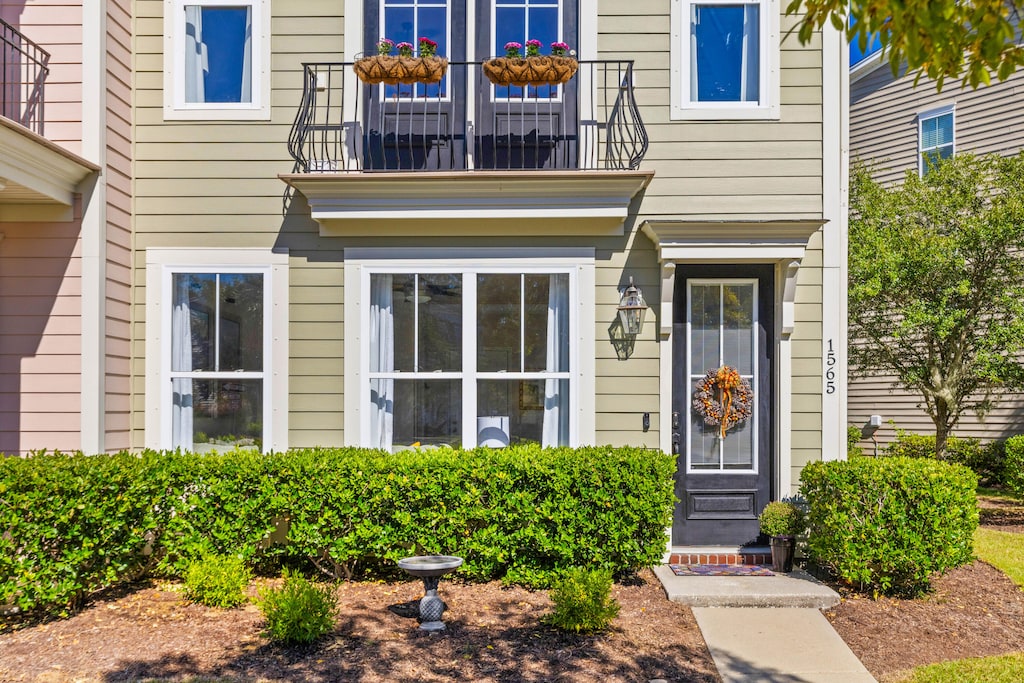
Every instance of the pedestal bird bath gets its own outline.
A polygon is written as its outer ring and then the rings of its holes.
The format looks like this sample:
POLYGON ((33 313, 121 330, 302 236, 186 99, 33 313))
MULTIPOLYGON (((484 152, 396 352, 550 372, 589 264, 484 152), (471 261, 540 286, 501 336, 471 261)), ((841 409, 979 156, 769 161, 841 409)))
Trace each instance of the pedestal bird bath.
POLYGON ((463 558, 454 556, 431 555, 409 557, 398 561, 398 566, 411 575, 423 579, 425 594, 419 605, 420 619, 421 623, 419 629, 427 631, 440 631, 446 628, 441 616, 447 607, 443 600, 438 596, 437 590, 440 578, 445 574, 453 571, 463 563, 463 558))

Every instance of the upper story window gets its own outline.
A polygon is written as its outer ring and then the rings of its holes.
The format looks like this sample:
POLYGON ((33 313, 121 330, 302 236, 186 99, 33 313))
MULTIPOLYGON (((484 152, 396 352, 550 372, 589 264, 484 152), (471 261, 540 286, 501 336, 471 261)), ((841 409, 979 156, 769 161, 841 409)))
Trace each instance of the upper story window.
POLYGON ((751 0, 743 3, 732 0, 672 0, 672 119, 750 119, 778 117, 779 77, 778 9, 775 0, 751 0))
POLYGON ((932 164, 939 160, 951 157, 954 153, 954 109, 951 105, 919 114, 919 172, 922 177, 927 174, 932 164))
POLYGON ((269 2, 265 0, 165 0, 165 119, 269 119, 269 40, 266 32, 269 28, 269 2))

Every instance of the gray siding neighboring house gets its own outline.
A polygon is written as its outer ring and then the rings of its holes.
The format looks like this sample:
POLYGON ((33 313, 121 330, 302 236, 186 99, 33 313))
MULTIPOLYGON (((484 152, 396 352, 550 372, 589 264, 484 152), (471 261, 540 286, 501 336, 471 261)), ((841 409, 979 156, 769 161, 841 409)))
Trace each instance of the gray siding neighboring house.
MULTIPOLYGON (((900 183, 907 170, 919 168, 920 122, 922 118, 952 114, 952 153, 1015 154, 1024 148, 1024 73, 1018 72, 1005 81, 975 90, 959 88, 958 83, 949 83, 938 93, 932 83, 923 79, 915 89, 913 77, 904 75, 894 78, 888 64, 879 61, 876 55, 851 68, 850 101, 850 159, 868 164, 879 182, 900 183)), ((848 417, 850 425, 863 426, 872 415, 881 415, 884 425, 875 436, 881 447, 895 439, 896 428, 915 433, 934 433, 934 426, 914 395, 893 387, 893 378, 882 376, 855 378, 850 374, 848 417)), ((982 417, 970 412, 964 415, 955 431, 955 435, 985 439, 1001 439, 1024 431, 1024 395, 1005 392, 994 396, 999 400, 993 410, 982 417)), ((944 141, 929 139, 931 143, 944 141)))

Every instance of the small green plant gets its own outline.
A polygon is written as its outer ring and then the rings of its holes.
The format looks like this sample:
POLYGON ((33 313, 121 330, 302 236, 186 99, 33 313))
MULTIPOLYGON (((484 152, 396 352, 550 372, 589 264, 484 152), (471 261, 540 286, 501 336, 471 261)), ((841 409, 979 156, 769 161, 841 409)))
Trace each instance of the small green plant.
POLYGON ((283 587, 264 590, 260 595, 260 608, 267 622, 266 633, 273 640, 286 643, 310 643, 333 630, 337 611, 336 597, 332 587, 314 584, 297 573, 285 570, 283 587))
POLYGON ((550 595, 555 610, 544 618, 545 622, 557 628, 578 633, 590 633, 606 629, 612 620, 618 615, 620 607, 616 600, 611 596, 612 574, 610 570, 588 570, 580 568, 574 568, 567 571, 564 577, 556 581, 550 595))
POLYGON ((761 532, 770 537, 775 536, 795 536, 801 534, 806 529, 806 515, 804 510, 796 501, 784 500, 769 502, 758 517, 761 532))
POLYGON ((241 557, 223 555, 211 555, 190 563, 185 574, 185 595, 190 600, 210 607, 229 608, 242 604, 247 599, 244 592, 252 576, 241 557))
POLYGON ((1008 438, 1004 445, 1005 458, 1002 464, 1003 473, 1002 478, 1005 485, 1019 496, 1024 496, 1024 434, 1008 438))
POLYGON ((847 458, 859 457, 863 455, 863 449, 857 445, 862 438, 862 429, 853 425, 849 425, 847 431, 847 458))

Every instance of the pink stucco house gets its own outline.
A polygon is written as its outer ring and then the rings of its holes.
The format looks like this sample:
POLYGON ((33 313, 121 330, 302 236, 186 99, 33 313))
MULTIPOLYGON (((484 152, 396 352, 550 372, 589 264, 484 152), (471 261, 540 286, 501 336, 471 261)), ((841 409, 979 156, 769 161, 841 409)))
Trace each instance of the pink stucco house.
POLYGON ((127 447, 131 390, 129 375, 130 162, 131 86, 129 0, 91 1, 0 0, 0 411, 0 453, 15 454, 43 448, 99 452, 127 447))

